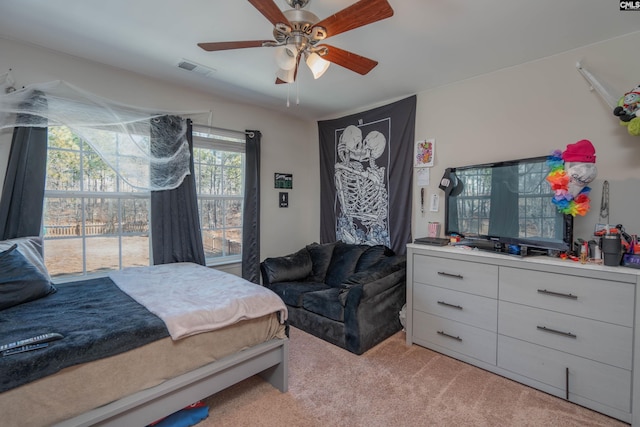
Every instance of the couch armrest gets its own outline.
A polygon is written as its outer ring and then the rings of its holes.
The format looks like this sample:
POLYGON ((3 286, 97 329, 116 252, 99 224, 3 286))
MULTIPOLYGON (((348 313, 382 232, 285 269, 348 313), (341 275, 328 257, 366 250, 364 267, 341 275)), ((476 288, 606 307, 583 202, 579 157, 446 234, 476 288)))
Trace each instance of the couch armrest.
POLYGON ((405 266, 377 280, 363 285, 363 289, 362 302, 381 294, 386 291, 398 285, 404 285, 406 281, 406 266, 405 266))
POLYGON ((406 280, 406 255, 396 255, 386 259, 370 270, 361 272, 354 274, 345 280, 342 286, 344 287, 340 295, 341 302, 345 305, 349 291, 355 286, 359 286, 362 288, 361 299, 365 300, 383 292, 406 280))
POLYGON ((307 278, 312 273, 312 262, 308 249, 304 248, 296 253, 280 257, 266 258, 260 265, 263 281, 263 285, 268 287, 271 284, 280 282, 295 281, 301 281, 307 278))

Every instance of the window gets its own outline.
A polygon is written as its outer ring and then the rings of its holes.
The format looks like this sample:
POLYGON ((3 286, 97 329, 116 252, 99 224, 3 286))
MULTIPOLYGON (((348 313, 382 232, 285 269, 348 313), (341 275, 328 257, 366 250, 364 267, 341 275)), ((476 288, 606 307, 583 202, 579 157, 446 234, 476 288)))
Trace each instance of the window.
POLYGON ((150 265, 149 218, 150 192, 134 189, 121 179, 89 146, 65 127, 50 127, 48 133, 47 174, 45 192, 43 222, 45 247, 45 260, 47 268, 53 277, 92 275, 131 266, 150 265))
POLYGON ((207 263, 241 262, 242 246, 243 199, 244 192, 245 146, 244 139, 235 133, 231 135, 212 134, 208 132, 199 132, 194 129, 194 166, 204 250, 207 263))
MULTIPOLYGON (((97 275, 131 266, 145 266, 151 264, 150 227, 150 192, 131 187, 84 142, 66 127, 50 127, 48 133, 47 176, 45 191, 43 222, 45 246, 45 263, 53 278, 97 275)), ((194 165, 203 242, 207 264, 241 261, 245 154, 243 134, 213 135, 209 132, 194 132, 194 165)))

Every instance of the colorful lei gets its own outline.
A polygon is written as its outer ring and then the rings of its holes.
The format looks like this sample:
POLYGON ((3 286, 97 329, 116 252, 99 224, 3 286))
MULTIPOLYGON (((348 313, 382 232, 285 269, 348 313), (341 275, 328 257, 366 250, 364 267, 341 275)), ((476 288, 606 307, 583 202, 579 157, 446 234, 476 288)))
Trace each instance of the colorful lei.
POLYGON ((583 216, 590 210, 590 201, 589 197, 590 187, 587 186, 583 187, 579 194, 575 197, 568 191, 568 186, 570 178, 565 171, 564 163, 561 150, 556 150, 548 157, 547 161, 550 171, 546 178, 550 184, 554 194, 552 201, 560 212, 564 214, 569 214, 573 216, 579 215, 583 216))

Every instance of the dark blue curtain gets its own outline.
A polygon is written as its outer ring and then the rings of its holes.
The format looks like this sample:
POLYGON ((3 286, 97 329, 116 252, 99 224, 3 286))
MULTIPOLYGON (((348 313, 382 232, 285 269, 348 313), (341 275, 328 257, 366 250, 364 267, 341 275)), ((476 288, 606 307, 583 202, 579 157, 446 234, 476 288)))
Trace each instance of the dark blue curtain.
POLYGON ((260 284, 260 151, 261 133, 258 131, 246 131, 245 172, 245 186, 243 216, 242 272, 242 277, 254 283, 260 284))
MULTIPOLYGON (((48 131, 46 125, 46 120, 42 117, 40 127, 18 127, 14 129, 8 162, 0 202, 0 240, 22 237, 37 236, 41 235, 44 193, 46 181, 46 167, 48 131)), ((47 109, 47 100, 41 92, 35 92, 28 102, 31 106, 43 109, 47 109)), ((32 116, 29 121, 34 121, 32 116)))
MULTIPOLYGON (((193 159, 192 123, 188 119, 186 137, 191 152, 190 169, 191 173, 185 177, 181 185, 176 189, 151 192, 151 224, 153 264, 162 264, 180 262, 190 262, 206 265, 201 233, 193 159)), ((183 119, 175 116, 165 116, 152 120, 151 133, 151 150, 157 150, 152 142, 166 132, 168 127, 173 132, 183 132, 183 119)), ((175 137, 179 141, 172 150, 177 151, 184 139, 175 137)), ((153 167, 151 171, 153 177, 153 167)))
POLYGON ((47 135, 47 128, 33 127, 21 127, 14 130, 0 204, 0 240, 4 240, 14 238, 40 235, 43 210, 43 201, 46 177, 47 135))

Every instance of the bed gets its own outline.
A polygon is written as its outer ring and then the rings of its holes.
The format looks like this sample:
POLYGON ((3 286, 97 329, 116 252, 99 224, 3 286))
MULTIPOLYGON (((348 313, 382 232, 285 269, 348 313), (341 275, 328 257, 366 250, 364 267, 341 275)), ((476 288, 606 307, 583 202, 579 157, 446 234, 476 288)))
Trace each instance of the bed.
MULTIPOLYGON (((282 392, 287 391, 288 340, 286 334, 286 307, 273 300, 274 305, 266 303, 271 297, 263 287, 251 284, 257 291, 258 306, 243 299, 231 299, 225 311, 202 311, 202 305, 225 306, 222 302, 206 303, 215 294, 221 302, 235 296, 225 294, 237 287, 239 278, 201 266, 179 264, 127 270, 109 277, 51 286, 39 297, 28 294, 27 301, 4 307, 9 299, 5 290, 14 285, 5 279, 14 266, 6 268, 7 244, 16 243, 3 241, 0 247, 0 315, 0 345, 48 332, 59 332, 65 337, 52 343, 46 348, 0 358, 0 411, 5 425, 39 425, 87 426, 92 425, 143 426, 258 373, 282 392), (183 300, 195 299, 191 293, 198 287, 206 289, 205 296, 197 298, 195 324, 192 315, 185 315, 183 300), (194 279, 190 275, 193 269, 210 276, 211 280, 194 279), (152 299, 170 301, 168 305, 156 306, 152 299), (154 288, 162 291, 160 299, 153 293, 154 288), (186 290, 180 291, 180 282, 185 282, 186 290), (220 281, 231 279, 227 288, 220 281)), ((44 276, 43 265, 38 266, 37 240, 28 239, 8 253, 27 259, 20 272, 38 270, 44 276)))

